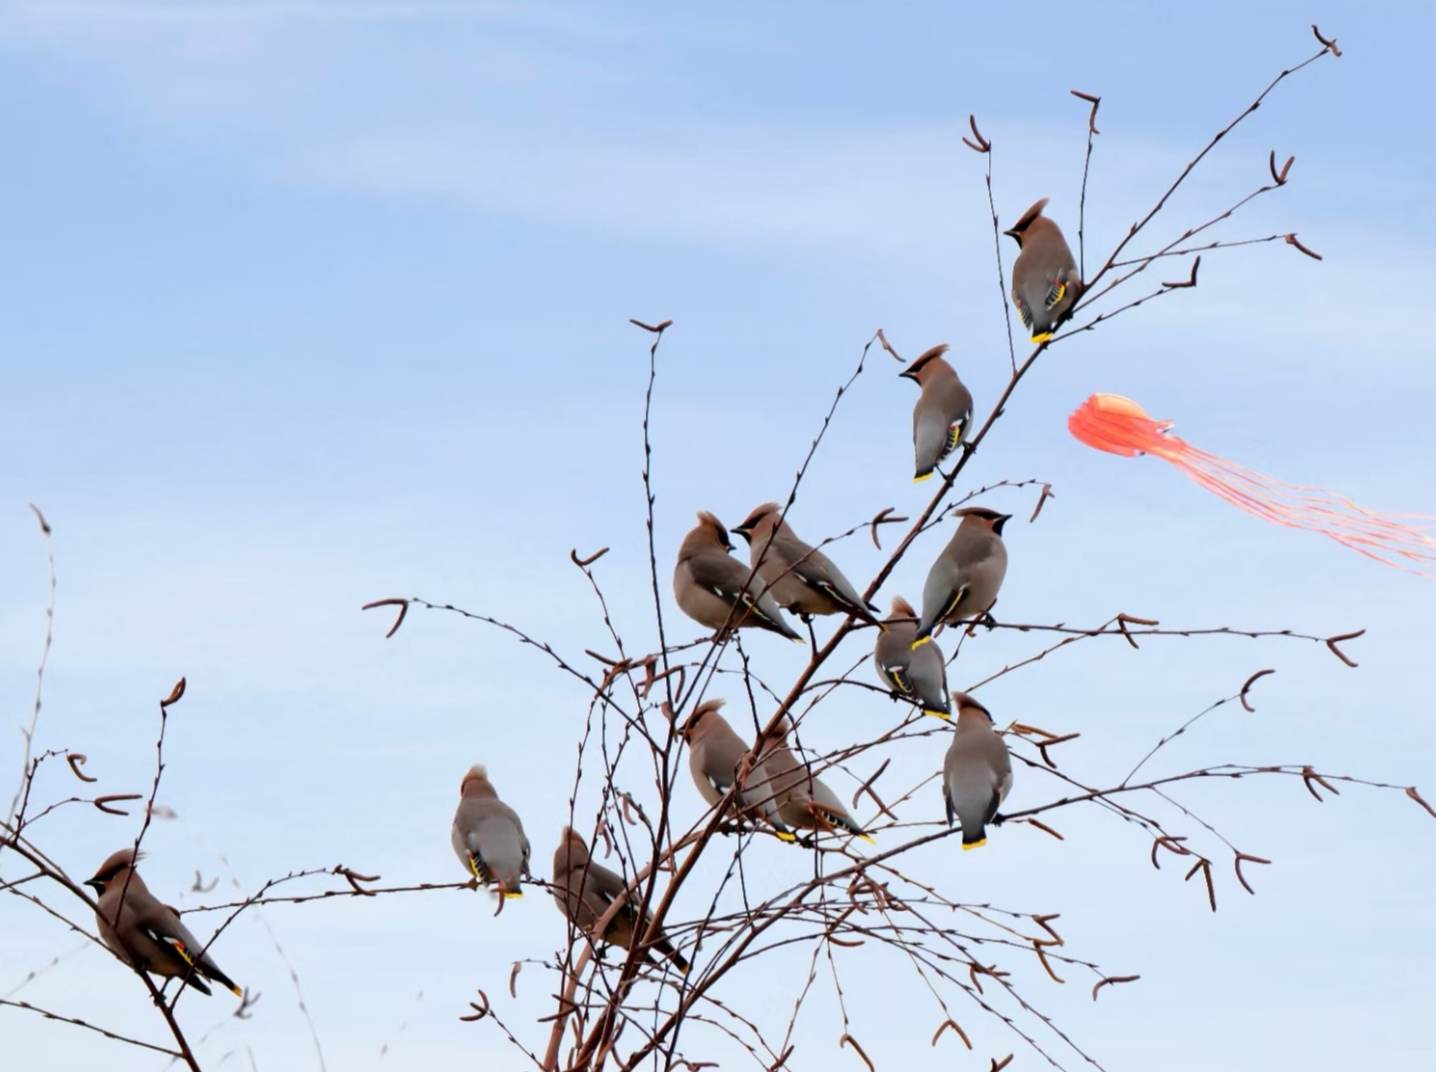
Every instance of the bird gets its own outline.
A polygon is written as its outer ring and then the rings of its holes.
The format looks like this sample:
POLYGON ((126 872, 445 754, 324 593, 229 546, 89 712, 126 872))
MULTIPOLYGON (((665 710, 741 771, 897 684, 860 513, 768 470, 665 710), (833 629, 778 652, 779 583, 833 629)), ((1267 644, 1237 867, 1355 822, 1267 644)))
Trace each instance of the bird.
POLYGON ((943 792, 948 826, 952 826, 955 817, 961 824, 963 850, 975 849, 986 843, 985 826, 995 820, 998 808, 1010 791, 1012 784, 1012 768, 1007 746, 994 727, 990 712, 979 702, 965 693, 955 692, 952 699, 958 712, 953 740, 946 754, 943 772, 943 792))
POLYGON ((529 873, 530 846, 518 815, 498 797, 483 765, 474 765, 461 780, 460 799, 453 820, 451 839, 455 853, 475 879, 486 885, 496 884, 501 895, 506 898, 522 898, 521 879, 529 873))
MULTIPOLYGON (((700 703, 684 725, 683 735, 689 746, 689 768, 700 794, 710 806, 717 805, 735 784, 740 763, 750 750, 719 712, 725 701, 716 697, 700 703)), ((790 842, 797 839, 783 822, 771 793, 757 791, 769 780, 768 771, 754 762, 745 786, 740 787, 730 808, 734 814, 747 815, 755 814, 772 827, 779 839, 790 842)))
POLYGON ((951 365, 942 355, 949 349, 946 343, 927 350, 899 375, 913 380, 920 386, 921 392, 913 410, 913 436, 915 456, 914 483, 930 478, 939 461, 955 450, 962 443, 971 423, 973 403, 972 396, 951 365))
MULTIPOLYGON (((625 891, 626 885, 619 875, 591 859, 587 843, 572 827, 564 827, 553 860, 553 896, 560 910, 573 925, 596 939, 591 932, 617 897, 625 891)), ((601 937, 603 941, 630 949, 636 937, 641 940, 651 921, 651 916, 640 921, 636 902, 628 899, 614 914, 601 937)), ((691 965, 660 932, 649 944, 686 975, 691 965)), ((646 963, 656 963, 652 955, 646 947, 641 953, 646 963)))
POLYGON ((1006 234, 1017 242, 1020 251, 1013 268, 1012 298, 1020 317, 1030 333, 1032 343, 1041 344, 1051 339, 1056 328, 1066 319, 1084 286, 1070 248, 1057 224, 1042 214, 1049 199, 1043 198, 1030 207, 1006 234))
POLYGON ((766 779, 761 790, 777 801, 779 816, 789 827, 816 832, 833 832, 840 828, 871 844, 876 840, 859 825, 835 795, 788 746, 787 737, 795 730, 791 721, 784 715, 776 729, 777 735, 760 753, 766 779))
POLYGON ((814 615, 849 614, 880 628, 880 623, 857 590, 828 557, 800 539, 783 518, 781 509, 777 503, 769 502, 756 507, 743 522, 731 530, 749 542, 751 563, 761 581, 782 607, 796 613, 806 622, 814 615))
POLYGON ((969 617, 987 614, 995 603, 1007 569, 1007 553, 1001 536, 1002 528, 1011 516, 983 507, 969 507, 955 512, 961 519, 951 540, 932 565, 924 586, 922 614, 911 645, 914 649, 929 642, 938 623, 952 623, 969 617))
POLYGON ((913 648, 918 622, 917 613, 901 595, 893 597, 891 614, 884 621, 884 629, 878 638, 874 653, 874 661, 879 678, 892 690, 895 698, 901 696, 921 705, 924 714, 950 721, 950 705, 946 688, 945 660, 935 641, 913 648))
POLYGON ((729 553, 733 549, 727 530, 714 514, 701 510, 697 515, 698 523, 685 537, 680 547, 674 574, 674 591, 677 604, 690 618, 722 635, 733 629, 755 627, 771 631, 800 643, 805 642, 786 620, 772 593, 763 591, 763 583, 729 553))
POLYGON ((243 999, 243 990, 221 970, 190 931, 184 926, 176 910, 155 898, 135 868, 140 856, 128 847, 112 853, 85 884, 97 893, 96 919, 101 939, 116 956, 137 970, 168 978, 184 978, 189 986, 208 996, 212 993, 204 979, 218 983, 243 999))

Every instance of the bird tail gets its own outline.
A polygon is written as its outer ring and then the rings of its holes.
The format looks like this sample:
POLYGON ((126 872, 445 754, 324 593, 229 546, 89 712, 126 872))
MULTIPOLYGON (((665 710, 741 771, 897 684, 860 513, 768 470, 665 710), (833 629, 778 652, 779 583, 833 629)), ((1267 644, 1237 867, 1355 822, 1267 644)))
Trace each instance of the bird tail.
POLYGON ((985 845, 987 841, 985 834, 985 830, 980 830, 970 840, 965 833, 961 846, 963 851, 968 851, 979 848, 985 845))
POLYGON ((670 961, 680 973, 687 975, 691 968, 691 963, 679 953, 671 943, 664 938, 654 943, 654 948, 670 961))
POLYGON ((848 815, 825 809, 818 805, 814 805, 814 810, 820 819, 832 826, 840 827, 869 844, 875 844, 875 838, 867 832, 848 815))
POLYGON ((948 711, 927 707, 923 707, 923 714, 930 716, 949 722, 951 721, 951 713, 948 711))
POLYGON ((932 477, 934 470, 932 469, 926 469, 928 470, 916 472, 913 478, 913 483, 920 483, 924 482, 932 477))

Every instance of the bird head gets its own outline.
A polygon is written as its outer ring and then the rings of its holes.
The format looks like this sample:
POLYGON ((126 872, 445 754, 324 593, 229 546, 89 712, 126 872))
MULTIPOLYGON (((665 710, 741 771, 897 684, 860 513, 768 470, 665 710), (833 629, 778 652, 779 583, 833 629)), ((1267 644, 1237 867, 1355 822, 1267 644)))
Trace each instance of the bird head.
POLYGON ((898 619, 910 619, 917 620, 918 616, 911 604, 899 595, 894 595, 892 602, 892 606, 889 620, 898 619))
POLYGON ((131 847, 116 851, 104 861, 91 879, 85 881, 84 885, 91 887, 99 896, 117 879, 122 879, 127 872, 133 869, 140 857, 131 847))
POLYGON ((913 361, 908 367, 899 374, 900 378, 908 378, 920 384, 925 383, 932 373, 947 363, 941 359, 950 347, 945 343, 930 348, 913 361))
POLYGON ((979 714, 986 719, 988 723, 993 722, 991 713, 985 706, 967 693, 955 691, 952 695, 954 709, 960 717, 963 713, 979 714))
POLYGON ((732 531, 739 535, 751 544, 755 536, 761 530, 765 532, 775 526, 781 514, 781 507, 776 502, 767 502, 757 507, 737 526, 732 531))
POLYGON ((726 701, 720 697, 703 701, 697 706, 684 724, 680 732, 686 741, 691 741, 709 730, 717 719, 722 717, 717 713, 726 701))
POLYGON ((496 795, 493 787, 488 779, 486 767, 481 764, 475 764, 466 773, 461 781, 461 796, 482 795, 496 795))
POLYGON ((1048 202, 1049 198, 1042 198, 1029 208, 1010 229, 1003 233, 1014 239, 1020 248, 1022 248, 1025 236, 1036 220, 1042 217, 1043 210, 1048 202))
POLYGON ((956 512, 956 516, 962 517, 961 525, 971 524, 989 529, 1000 536, 1003 528, 1012 515, 1005 514, 983 507, 969 507, 956 512))

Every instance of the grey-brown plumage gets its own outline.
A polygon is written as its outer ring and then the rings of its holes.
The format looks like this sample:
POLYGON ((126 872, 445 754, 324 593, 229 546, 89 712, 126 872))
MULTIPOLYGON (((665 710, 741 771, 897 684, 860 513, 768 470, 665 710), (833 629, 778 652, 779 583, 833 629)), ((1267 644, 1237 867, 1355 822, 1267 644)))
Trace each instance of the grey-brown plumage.
POLYGON ((763 591, 763 582, 731 555, 732 545, 725 527, 712 513, 700 511, 697 526, 686 535, 680 547, 674 574, 674 589, 676 601, 685 614, 705 627, 724 632, 737 628, 763 628, 802 643, 802 638, 785 619, 773 593, 763 591))
POLYGON ((956 511, 961 520, 952 538, 931 567, 924 588, 922 613, 912 644, 914 648, 929 642, 932 633, 939 623, 952 623, 987 613, 995 602, 1006 572, 1007 554, 1001 535, 1002 527, 1011 517, 983 507, 971 507, 956 511))
MULTIPOLYGON (((591 859, 587 845, 583 838, 569 827, 565 827, 554 855, 552 893, 559 908, 573 925, 598 940, 591 931, 626 887, 619 875, 591 859)), ((651 919, 639 920, 636 902, 628 899, 614 914, 601 937, 602 941, 628 948, 646 932, 651 919)), ((661 933, 641 954, 646 962, 655 963, 650 948, 669 959, 678 970, 687 974, 690 964, 661 933)), ((640 896, 635 890, 629 898, 640 896)))
POLYGON ((914 380, 922 389, 913 413, 913 436, 915 455, 914 483, 930 478, 940 461, 959 446, 968 431, 972 416, 973 401, 970 393, 948 361, 942 356, 949 348, 944 344, 930 349, 918 357, 900 376, 914 380))
MULTIPOLYGON (((724 702, 721 698, 700 703, 685 725, 684 735, 688 742, 690 771, 701 796, 711 806, 718 804, 736 783, 739 766, 750 750, 719 712, 724 702)), ((739 790, 730 807, 733 813, 758 817, 772 827, 781 839, 791 841, 795 837, 783 822, 770 792, 761 791, 770 777, 761 764, 752 763, 743 788, 739 790)))
POLYGON ((987 709, 966 693, 953 693, 953 700, 958 712, 953 740, 946 754, 943 775, 943 791, 948 825, 952 826, 955 818, 961 825, 963 850, 977 848, 986 842, 986 824, 992 822, 1012 786, 1012 772, 1009 752, 987 709))
POLYGON ((167 978, 185 978, 189 986, 208 996, 212 992, 203 980, 214 980, 241 998, 244 993, 215 963, 203 946, 183 924, 177 912, 154 897, 136 870, 137 857, 133 850, 126 848, 113 853, 86 884, 94 889, 98 896, 96 917, 100 938, 120 959, 138 970, 167 978))
POLYGON ((750 560, 760 579, 781 606, 807 619, 815 615, 850 614, 877 626, 878 621, 854 586, 828 557, 799 538, 787 523, 778 504, 770 502, 758 506, 734 531, 750 544, 750 560))
POLYGON ((879 678, 895 693, 921 706, 923 713, 947 720, 951 717, 946 685, 945 660, 934 641, 912 648, 918 626, 917 613, 901 596, 894 596, 891 614, 884 621, 884 629, 875 646, 874 661, 879 678))
POLYGON ((1043 198, 1033 205, 1006 234, 1017 242, 1020 251, 1013 268, 1012 297, 1018 313, 1030 333, 1032 343, 1046 342, 1065 319, 1082 292, 1083 284, 1070 248, 1057 224, 1042 214, 1049 199, 1043 198))
POLYGON ((518 815, 499 798, 482 765, 474 765, 461 781, 461 794, 452 825, 451 840, 455 853, 475 879, 487 885, 496 885, 501 895, 508 898, 522 897, 521 880, 529 874, 530 847, 518 815))
POLYGON ((778 736, 766 744, 761 755, 765 783, 759 791, 772 796, 777 802, 779 816, 789 827, 816 832, 834 832, 841 829, 870 843, 875 840, 855 820, 837 797, 788 746, 786 738, 793 731, 791 722, 785 717, 778 730, 778 736))

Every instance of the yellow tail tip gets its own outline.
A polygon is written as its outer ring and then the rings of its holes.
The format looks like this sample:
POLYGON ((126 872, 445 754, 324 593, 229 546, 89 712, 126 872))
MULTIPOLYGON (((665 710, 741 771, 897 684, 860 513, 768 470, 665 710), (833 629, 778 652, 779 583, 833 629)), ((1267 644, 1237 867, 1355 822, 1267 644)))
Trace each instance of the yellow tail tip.
POLYGON ((515 890, 515 891, 503 891, 503 898, 511 900, 522 899, 523 895, 522 891, 515 890))
POLYGON ((933 473, 931 470, 925 473, 917 474, 913 477, 913 483, 920 483, 924 482, 932 477, 933 473))
POLYGON ((968 851, 982 847, 987 843, 987 839, 985 837, 971 843, 963 842, 961 847, 963 851, 968 851))
POLYGON ((786 831, 780 831, 775 833, 775 836, 781 841, 787 843, 797 843, 797 837, 793 833, 786 831))
POLYGON ((1034 344, 1040 344, 1049 341, 1053 338, 1053 331, 1047 331, 1031 336, 1030 341, 1034 344))
POLYGON ((801 637, 792 637, 791 639, 795 642, 802 646, 806 646, 806 640, 801 637))
POLYGON ((867 833, 863 832, 856 835, 856 836, 866 843, 875 845, 876 841, 875 837, 867 833))
POLYGON ((232 993, 237 997, 244 999, 244 990, 238 986, 234 986, 230 988, 232 993))
POLYGON ((949 712, 924 708, 923 713, 925 715, 937 718, 941 720, 951 722, 951 716, 949 712))
POLYGON ((930 642, 932 638, 928 635, 915 640, 910 646, 910 650, 916 650, 920 647, 930 642))

